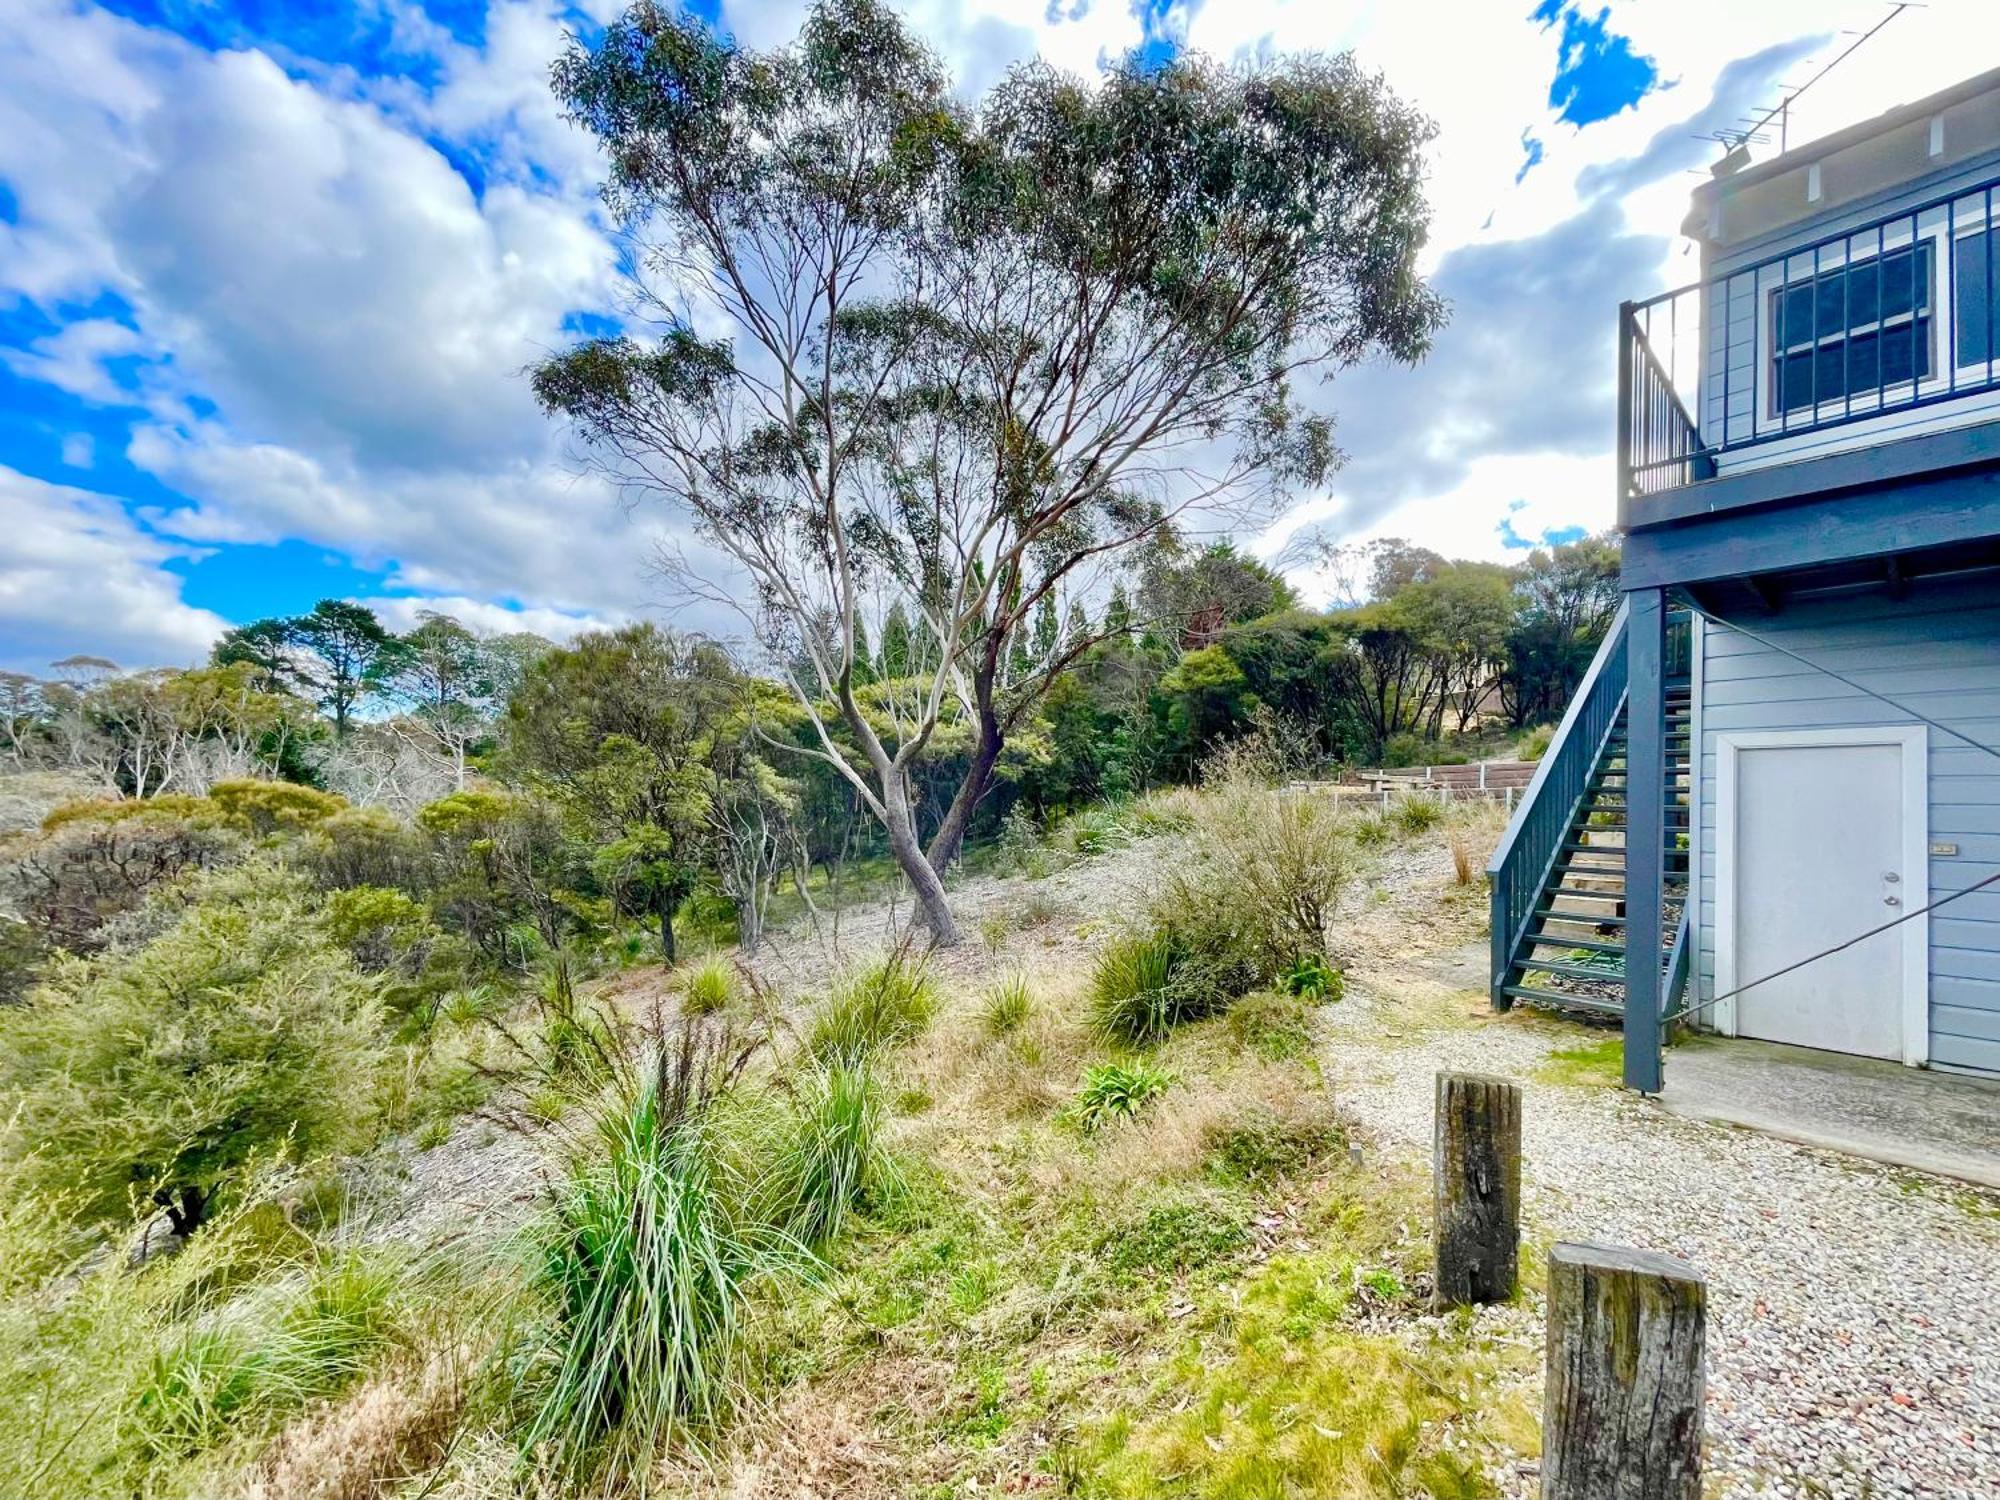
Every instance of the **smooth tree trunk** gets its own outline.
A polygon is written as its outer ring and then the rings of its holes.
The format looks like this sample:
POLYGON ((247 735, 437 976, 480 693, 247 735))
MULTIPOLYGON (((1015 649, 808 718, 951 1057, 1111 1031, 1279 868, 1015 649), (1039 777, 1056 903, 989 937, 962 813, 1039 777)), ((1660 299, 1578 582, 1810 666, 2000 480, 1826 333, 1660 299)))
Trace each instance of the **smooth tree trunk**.
POLYGON ((972 817, 992 784, 993 774, 1004 743, 1004 735, 997 717, 988 709, 981 709, 979 731, 970 764, 953 800, 932 839, 927 856, 932 869, 941 875, 959 855, 972 817))
POLYGON ((673 919, 674 915, 673 904, 667 900, 656 904, 656 912, 665 966, 671 968, 677 963, 677 945, 673 919))
POLYGON ((1564 1243, 1554 1246, 1549 1259, 1542 1482, 1541 1500, 1700 1500, 1703 1486, 1701 1450, 1705 1388, 1706 1287, 1701 1277, 1685 1264, 1664 1254, 1616 1246, 1564 1243))
POLYGON ((895 785, 885 799, 887 833, 892 855, 911 885, 933 943, 937 947, 954 947, 960 939, 939 871, 927 856, 917 836, 913 811, 902 788, 895 785))

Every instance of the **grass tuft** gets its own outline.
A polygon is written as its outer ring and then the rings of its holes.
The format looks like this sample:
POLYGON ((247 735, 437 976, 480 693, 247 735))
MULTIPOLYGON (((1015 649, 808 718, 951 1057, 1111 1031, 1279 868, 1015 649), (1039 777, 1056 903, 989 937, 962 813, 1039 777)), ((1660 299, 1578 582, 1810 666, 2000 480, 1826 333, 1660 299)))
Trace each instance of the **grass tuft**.
POLYGON ((792 1082, 792 1105, 758 1194, 760 1217, 806 1246, 822 1246, 840 1232, 848 1216, 892 1171, 881 1141, 882 1103, 879 1090, 866 1067, 807 1065, 792 1082))
POLYGON ((938 997, 922 962, 897 951, 850 971, 836 985, 816 1017, 806 1045, 809 1055, 824 1066, 861 1067, 878 1051, 899 1046, 921 1033, 935 1014, 938 997))
POLYGON ((1033 1011, 1033 994, 1024 974, 1017 971, 1003 978, 990 988, 986 995, 980 1018, 982 1027, 991 1038, 999 1039, 1014 1035, 1025 1025, 1033 1011))
POLYGON ((684 985, 682 1004, 683 1014, 695 1016, 704 1016, 723 1010, 733 1003, 737 994, 737 981, 735 973, 729 962, 718 955, 704 960, 690 971, 684 985))

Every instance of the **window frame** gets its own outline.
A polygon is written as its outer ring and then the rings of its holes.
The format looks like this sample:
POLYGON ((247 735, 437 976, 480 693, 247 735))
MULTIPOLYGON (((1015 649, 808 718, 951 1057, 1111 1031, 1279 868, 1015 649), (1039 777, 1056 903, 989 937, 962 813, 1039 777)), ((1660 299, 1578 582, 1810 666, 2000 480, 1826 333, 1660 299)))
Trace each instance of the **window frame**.
POLYGON ((1904 225, 1898 235, 1855 249, 1851 238, 1838 247, 1794 252, 1759 270, 1760 283, 1767 268, 1778 277, 1758 291, 1757 306, 1759 359, 1756 436, 1765 437, 1809 430, 1858 413, 1888 412, 1923 400, 1945 382, 1938 346, 1939 298, 1938 275, 1943 227, 1927 228, 1920 222, 1915 236, 1904 225), (1780 301, 1789 293, 1907 252, 1929 267, 1913 309, 1858 326, 1850 322, 1843 331, 1777 345, 1780 301), (1809 400, 1788 408, 1783 406, 1782 362, 1797 354, 1846 343, 1860 333, 1882 335, 1918 322, 1928 323, 1924 339, 1926 373, 1843 394, 1809 400), (1808 260, 1802 275, 1791 276, 1794 261, 1808 260), (1927 258, 1920 253, 1923 245, 1931 247, 1927 258))

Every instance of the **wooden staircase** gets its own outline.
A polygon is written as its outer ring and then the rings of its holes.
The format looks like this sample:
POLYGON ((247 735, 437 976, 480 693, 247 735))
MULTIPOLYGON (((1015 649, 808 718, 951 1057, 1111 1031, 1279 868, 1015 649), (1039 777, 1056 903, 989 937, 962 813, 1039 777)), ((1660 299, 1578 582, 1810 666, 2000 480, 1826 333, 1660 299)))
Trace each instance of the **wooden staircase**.
MULTIPOLYGON (((1627 774, 1628 716, 1624 672, 1624 619, 1622 611, 1544 758, 1544 768, 1528 790, 1488 872, 1493 881, 1492 1003, 1503 1010, 1520 1000, 1542 1006, 1610 1015, 1622 1014, 1626 989, 1626 830, 1633 789, 1627 774)), ((1686 959, 1681 915, 1689 889, 1692 790, 1691 693, 1688 671, 1688 621, 1686 615, 1668 621, 1664 775, 1660 788, 1664 818, 1662 929, 1668 938, 1657 960, 1663 967, 1668 1005, 1673 1008, 1685 979, 1686 959)))

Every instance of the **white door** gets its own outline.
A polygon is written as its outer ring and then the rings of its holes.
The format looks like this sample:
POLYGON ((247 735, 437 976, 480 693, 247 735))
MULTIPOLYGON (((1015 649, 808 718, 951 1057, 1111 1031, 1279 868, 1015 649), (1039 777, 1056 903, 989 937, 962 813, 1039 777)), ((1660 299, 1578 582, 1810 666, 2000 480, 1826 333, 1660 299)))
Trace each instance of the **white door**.
POLYGON ((1908 743, 1908 731, 1891 731, 1887 742, 1857 743, 1852 731, 1802 735, 1789 744, 1775 736, 1732 736, 1722 745, 1725 792, 1719 818, 1718 905, 1729 908, 1718 948, 1717 992, 1747 985, 1733 1003, 1735 1034, 1853 1054, 1918 1061, 1928 1052, 1925 1018, 1927 923, 1920 917, 1788 972, 1792 965, 1921 908, 1927 898, 1922 742, 1908 743))

